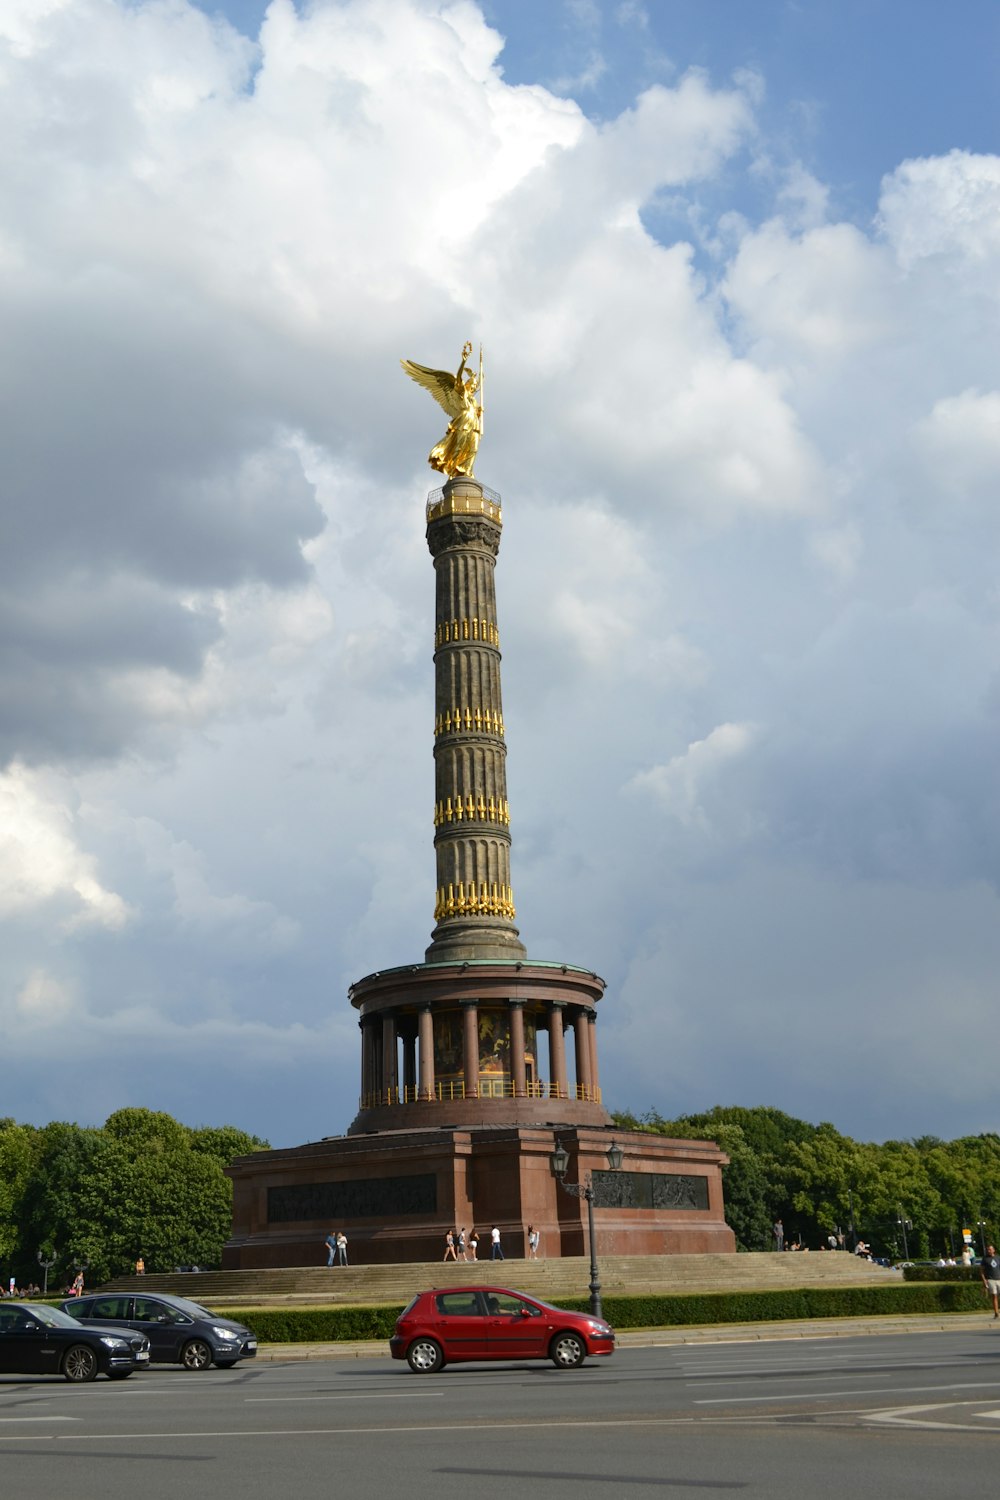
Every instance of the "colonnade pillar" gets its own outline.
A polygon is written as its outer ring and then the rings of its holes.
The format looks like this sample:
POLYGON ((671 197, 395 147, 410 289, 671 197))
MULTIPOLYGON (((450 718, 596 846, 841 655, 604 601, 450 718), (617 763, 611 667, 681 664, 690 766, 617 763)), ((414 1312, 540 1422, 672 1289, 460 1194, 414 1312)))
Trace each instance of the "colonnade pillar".
POLYGON ((513 1092, 515 1097, 523 1097, 527 1094, 524 1019, 524 1001, 509 1001, 511 1069, 513 1092))
POLYGON ((574 1017, 574 1033, 577 1097, 589 1100, 593 1097, 593 1090, 591 1064, 592 1056, 588 1013, 582 1009, 578 1009, 574 1017))
POLYGON ((463 1024, 463 1058, 464 1090, 466 1098, 477 1098, 479 1094, 479 1050, 478 1001, 461 1001, 463 1024))
POLYGON ((417 1078, 416 1043, 416 1032, 409 1027, 403 1037, 403 1094, 405 1100, 415 1099, 417 1078))
POLYGON ((591 1011, 587 1017, 587 1028, 590 1056, 590 1076, 594 1099, 599 1098, 599 1080, 597 1056, 596 1031, 596 1015, 591 1011))
POLYGON ((362 1046, 362 1069, 361 1092, 363 1101, 376 1091, 373 1040, 370 1023, 362 1019, 360 1023, 362 1046))
POLYGON ((418 1021, 419 1056, 419 1098, 424 1099, 433 1099, 435 1085, 433 1043, 433 1022, 432 1009, 428 1004, 420 1009, 418 1021))
POLYGON ((568 1087, 563 1019, 564 1002, 550 1002, 549 1020, 550 1058, 552 1075, 551 1084, 555 1097, 563 1099, 568 1097, 568 1087))
POLYGON ((387 1014, 382 1017, 382 1068, 381 1087, 384 1098, 391 1102, 396 1101, 398 1067, 397 1062, 396 1033, 396 1024, 394 1015, 387 1014))

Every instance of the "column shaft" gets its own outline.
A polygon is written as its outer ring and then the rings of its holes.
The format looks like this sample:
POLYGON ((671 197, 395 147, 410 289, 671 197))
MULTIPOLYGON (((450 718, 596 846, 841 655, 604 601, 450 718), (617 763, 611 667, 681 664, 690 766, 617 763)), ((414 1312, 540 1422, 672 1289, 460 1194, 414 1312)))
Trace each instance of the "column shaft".
POLYGON ((462 1002, 463 1020, 463 1062, 465 1098, 477 1098, 479 1093, 479 1053, 478 1002, 462 1002))
POLYGON ((568 1087, 563 1020, 563 1004, 553 1003, 550 1008, 549 1021, 551 1078, 550 1087, 555 1097, 568 1098, 568 1087))
POLYGON ((574 1031, 577 1097, 587 1100, 593 1099, 593 1092, 591 1069, 591 1052, 588 1013, 581 1009, 576 1012, 574 1020, 574 1031))
POLYGON ((524 1021, 523 1002, 511 1002, 510 1007, 511 1066, 513 1091, 515 1097, 523 1097, 527 1094, 524 1021))
POLYGON ((433 1044, 433 1020, 431 1008, 427 1005, 419 1013, 419 1098, 430 1099, 434 1097, 435 1087, 433 1044))
POLYGON ((595 1099, 599 1099, 599 1078, 597 1056, 596 1029, 596 1015, 590 1014, 588 1021, 589 1040, 591 1059, 591 1086, 594 1092, 595 1099))
POLYGON ((395 1016, 385 1014, 382 1019, 382 1074, 381 1085, 384 1099, 390 1103, 396 1103, 397 1081, 397 1057, 395 1016))

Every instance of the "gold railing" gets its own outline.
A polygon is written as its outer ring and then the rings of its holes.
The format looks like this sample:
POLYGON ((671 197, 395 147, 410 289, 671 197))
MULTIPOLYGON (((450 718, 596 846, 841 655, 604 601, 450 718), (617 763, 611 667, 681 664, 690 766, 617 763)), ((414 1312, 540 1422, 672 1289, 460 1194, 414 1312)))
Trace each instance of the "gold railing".
POLYGON ((428 523, 449 514, 472 515, 484 515, 497 523, 502 524, 501 495, 485 486, 478 486, 482 494, 454 493, 446 496, 444 488, 431 491, 427 497, 426 518, 428 523))
MULTIPOLYGON (((515 1097, 514 1084, 510 1078, 492 1078, 485 1076, 480 1078, 477 1094, 468 1094, 463 1081, 436 1081, 430 1101, 416 1085, 407 1085, 393 1089, 370 1092, 361 1096, 360 1105, 362 1109, 417 1103, 462 1101, 468 1098, 508 1099, 515 1097)), ((580 1085, 569 1085, 560 1092, 553 1082, 538 1080, 526 1083, 525 1097, 540 1099, 565 1099, 601 1103, 601 1090, 580 1085)))

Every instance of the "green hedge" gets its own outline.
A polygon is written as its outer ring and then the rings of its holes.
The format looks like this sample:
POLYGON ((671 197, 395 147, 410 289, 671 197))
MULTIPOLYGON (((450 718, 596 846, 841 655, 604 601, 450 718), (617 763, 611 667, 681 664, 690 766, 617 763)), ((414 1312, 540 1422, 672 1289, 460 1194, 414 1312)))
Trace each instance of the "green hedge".
POLYGON ((936 1281, 962 1282, 971 1281, 981 1286, 981 1275, 978 1266, 946 1266, 911 1265, 903 1267, 904 1280, 923 1282, 936 1281))
MULTIPOLYGON (((604 1314, 619 1332, 631 1329, 846 1317, 864 1317, 980 1311, 984 1306, 981 1281, 955 1280, 875 1286, 709 1293, 680 1295, 607 1296, 603 1298, 604 1314)), ((389 1339, 402 1308, 396 1305, 380 1307, 283 1308, 227 1310, 227 1315, 248 1324, 265 1343, 328 1342, 389 1339)), ((560 1299, 557 1306, 584 1312, 590 1310, 588 1298, 560 1299)))

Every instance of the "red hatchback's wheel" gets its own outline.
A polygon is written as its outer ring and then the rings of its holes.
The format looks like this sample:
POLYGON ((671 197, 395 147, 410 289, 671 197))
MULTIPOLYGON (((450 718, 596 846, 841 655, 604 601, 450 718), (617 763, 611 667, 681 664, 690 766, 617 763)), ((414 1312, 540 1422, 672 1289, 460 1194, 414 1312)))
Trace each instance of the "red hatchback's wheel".
POLYGON ((555 1336, 550 1346, 550 1357, 558 1369, 571 1369, 580 1366, 586 1358, 586 1349, 580 1337, 573 1332, 564 1332, 555 1336))
POLYGON ((433 1373, 444 1367, 444 1358, 441 1348, 434 1340, 427 1338, 422 1338, 414 1341, 407 1352, 407 1359, 411 1369, 416 1373, 433 1373))

